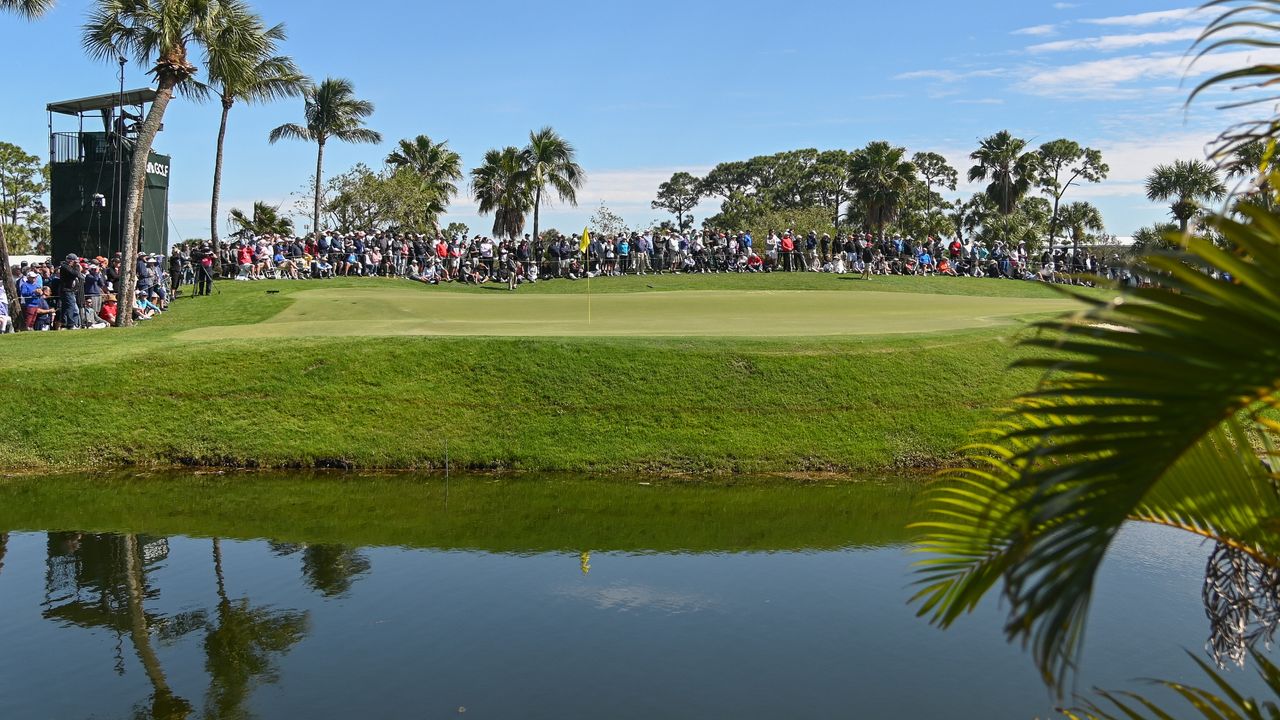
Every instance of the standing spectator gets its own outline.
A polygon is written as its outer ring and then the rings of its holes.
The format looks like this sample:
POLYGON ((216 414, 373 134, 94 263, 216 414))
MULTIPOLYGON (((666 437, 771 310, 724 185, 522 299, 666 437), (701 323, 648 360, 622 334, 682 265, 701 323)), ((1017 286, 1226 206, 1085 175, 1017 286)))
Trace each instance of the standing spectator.
POLYGON ((61 326, 70 329, 79 329, 79 296, 83 289, 84 274, 81 269, 79 258, 74 254, 69 254, 59 268, 59 284, 60 296, 59 319, 61 326))

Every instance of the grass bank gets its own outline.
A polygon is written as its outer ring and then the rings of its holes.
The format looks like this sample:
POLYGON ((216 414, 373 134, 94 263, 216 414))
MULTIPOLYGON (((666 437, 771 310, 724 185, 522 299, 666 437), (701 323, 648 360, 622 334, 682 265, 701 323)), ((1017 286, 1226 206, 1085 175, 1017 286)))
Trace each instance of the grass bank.
MULTIPOLYGON (((221 283, 221 296, 178 301, 171 313, 131 331, 25 334, 0 340, 0 385, 10 390, 0 398, 0 468, 14 472, 132 466, 442 468, 447 455, 454 468, 606 472, 838 472, 944 463, 972 429, 1010 396, 1033 385, 1033 373, 1006 371, 1020 325, 915 335, 760 338, 688 337, 292 337, 201 340, 182 336, 191 328, 258 324, 290 308, 293 293, 319 288, 406 286, 406 281, 356 280, 327 283, 221 283)), ((951 296, 1052 297, 1052 290, 1030 283, 938 278, 891 278, 865 283, 826 276, 778 275, 750 278, 717 276, 612 279, 594 283, 592 293, 751 289, 844 291, 855 304, 860 291, 934 293, 941 313, 951 296)), ((585 292, 585 283, 559 282, 520 290, 531 294, 585 292)), ((421 287, 419 291, 486 293, 485 289, 421 287)))

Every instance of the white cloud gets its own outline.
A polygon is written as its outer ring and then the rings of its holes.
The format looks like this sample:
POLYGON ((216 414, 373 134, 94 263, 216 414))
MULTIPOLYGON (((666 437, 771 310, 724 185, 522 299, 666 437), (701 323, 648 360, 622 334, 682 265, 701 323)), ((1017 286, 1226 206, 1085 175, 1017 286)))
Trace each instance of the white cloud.
POLYGON ((922 70, 906 72, 896 75, 894 79, 902 80, 925 79, 939 80, 945 82, 955 82, 961 80, 973 78, 998 77, 1006 74, 1008 70, 1000 69, 987 69, 966 71, 944 70, 934 69, 932 70, 922 70))
POLYGON ((1079 4, 1075 3, 1065 2, 1057 2, 1052 5, 1053 9, 1058 10, 1062 10, 1073 9, 1079 7, 1079 4))
POLYGON ((1207 55, 1192 64, 1184 55, 1166 53, 1130 56, 1038 69, 1032 72, 1017 83, 1016 88, 1033 95, 1071 99, 1115 99, 1150 96, 1158 92, 1149 87, 1137 87, 1135 83, 1165 80, 1186 79, 1229 70, 1257 63, 1280 62, 1280 51, 1257 52, 1239 51, 1207 55))
POLYGON ((1139 27, 1169 23, 1176 23, 1199 22, 1210 14, 1198 7, 1188 7, 1184 8, 1120 16, 1086 19, 1079 21, 1088 24, 1107 26, 1120 26, 1139 27))
POLYGON ((1028 46, 1027 51, 1035 54, 1068 51, 1089 51, 1108 52, 1146 46, 1188 42, 1196 40, 1202 32, 1199 28, 1186 28, 1169 31, 1103 36, 1049 42, 1028 46))
POLYGON ((1011 35, 1046 36, 1057 34, 1057 26, 1053 24, 1045 24, 1021 28, 1013 31, 1011 35))

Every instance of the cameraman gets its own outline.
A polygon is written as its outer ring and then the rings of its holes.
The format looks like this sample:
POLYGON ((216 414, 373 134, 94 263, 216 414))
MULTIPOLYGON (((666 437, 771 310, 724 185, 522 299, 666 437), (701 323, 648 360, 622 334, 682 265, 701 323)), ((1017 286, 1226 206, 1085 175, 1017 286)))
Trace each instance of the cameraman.
POLYGON ((79 297, 83 288, 84 274, 81 268, 78 256, 70 253, 59 267, 59 281, 60 303, 58 310, 59 320, 62 327, 69 329, 79 329, 79 297))
POLYGON ((195 273, 197 285, 196 295, 211 295, 213 286, 214 254, 211 250, 208 241, 202 243, 191 251, 190 257, 195 273))

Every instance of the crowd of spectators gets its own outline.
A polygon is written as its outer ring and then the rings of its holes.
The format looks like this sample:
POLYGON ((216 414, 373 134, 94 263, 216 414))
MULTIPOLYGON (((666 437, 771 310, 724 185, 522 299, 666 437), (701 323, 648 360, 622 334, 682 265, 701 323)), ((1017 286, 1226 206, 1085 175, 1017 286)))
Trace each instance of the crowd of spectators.
POLYGON ((1064 282, 1074 274, 1117 275, 1118 261, 1103 262, 1095 253, 1058 246, 1032 257, 1024 243, 1015 245, 929 238, 919 241, 909 237, 850 234, 841 239, 815 233, 770 233, 761 241, 750 234, 697 231, 686 233, 628 233, 594 236, 584 251, 577 237, 494 239, 478 235, 472 238, 377 232, 329 232, 303 238, 270 235, 240 240, 223 247, 219 259, 221 277, 242 280, 322 278, 341 276, 403 277, 422 282, 502 282, 510 285, 554 278, 575 279, 629 274, 815 272, 867 275, 939 275, 1004 278, 1064 282))
POLYGON ((624 233, 594 236, 584 249, 578 237, 504 239, 427 236, 409 233, 328 231, 303 238, 274 235, 243 237, 215 248, 207 242, 179 244, 167 256, 140 254, 136 265, 137 284, 129 293, 118 292, 121 258, 67 256, 63 261, 13 267, 19 298, 11 304, 0 291, 0 331, 101 328, 113 324, 119 311, 121 294, 135 320, 147 320, 165 311, 171 299, 187 284, 198 295, 211 293, 214 277, 244 281, 271 279, 317 279, 354 276, 400 277, 419 282, 503 283, 513 290, 521 283, 550 279, 576 280, 619 275, 805 272, 875 276, 894 275, 987 277, 1073 283, 1078 276, 1091 275, 1131 281, 1115 255, 1105 261, 1093 253, 1056 245, 1033 257, 1024 242, 1013 246, 969 240, 850 234, 840 239, 815 233, 771 232, 761 241, 748 233, 726 233, 709 231, 624 233))
POLYGON ((39 331, 60 330, 100 329, 113 325, 120 311, 123 294, 126 311, 139 321, 153 318, 167 309, 175 285, 167 277, 159 255, 141 254, 138 259, 133 292, 119 293, 121 256, 117 253, 110 261, 106 257, 82 258, 70 253, 60 262, 21 263, 11 269, 18 295, 17 302, 11 303, 0 287, 0 333, 12 332, 19 328, 39 331))

